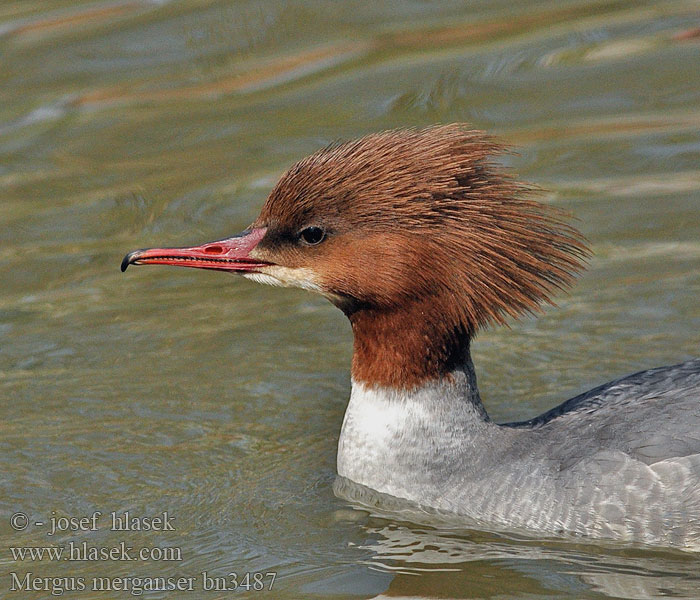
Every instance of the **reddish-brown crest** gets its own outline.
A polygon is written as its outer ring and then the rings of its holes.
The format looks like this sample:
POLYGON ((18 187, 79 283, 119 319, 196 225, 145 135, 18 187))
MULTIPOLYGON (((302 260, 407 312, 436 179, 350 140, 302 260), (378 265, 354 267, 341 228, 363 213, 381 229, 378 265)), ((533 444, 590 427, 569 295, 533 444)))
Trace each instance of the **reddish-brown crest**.
POLYGON ((256 224, 268 226, 268 234, 260 246, 275 255, 275 262, 292 267, 307 267, 317 274, 323 288, 350 317, 355 335, 354 378, 365 383, 407 387, 444 375, 461 360, 470 337, 482 326, 534 311, 541 302, 551 302, 552 293, 569 284, 588 251, 580 234, 563 220, 562 212, 532 199, 529 187, 517 182, 490 159, 504 148, 483 133, 457 124, 417 130, 398 130, 372 134, 355 141, 330 146, 302 160, 285 173, 269 197, 256 224), (313 225, 327 231, 326 241, 310 249, 298 246, 298 231, 313 225))

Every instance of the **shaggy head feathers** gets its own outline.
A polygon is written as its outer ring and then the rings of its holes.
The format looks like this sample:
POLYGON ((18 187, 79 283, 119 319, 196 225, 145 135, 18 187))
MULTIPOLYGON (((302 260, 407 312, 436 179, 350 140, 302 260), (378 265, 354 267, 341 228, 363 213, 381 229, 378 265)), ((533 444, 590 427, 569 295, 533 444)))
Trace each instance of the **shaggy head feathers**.
POLYGON ((354 331, 353 378, 366 384, 408 388, 448 375, 463 363, 471 336, 482 326, 535 310, 541 302, 550 302, 554 291, 569 284, 587 252, 580 234, 564 222, 560 211, 531 200, 528 187, 516 182, 489 159, 504 149, 484 134, 457 124, 417 130, 397 130, 369 135, 356 141, 332 145, 302 160, 285 173, 272 192, 254 226, 267 227, 267 233, 256 250, 258 257, 281 266, 275 272, 289 284, 320 290, 348 315, 354 331), (304 244, 303 230, 309 227, 321 228, 326 236, 319 244, 304 244))
POLYGON ((470 333, 491 322, 502 323, 508 315, 515 316, 534 310, 541 301, 549 302, 554 291, 570 283, 587 251, 579 233, 563 222, 559 211, 528 198, 529 188, 516 182, 489 159, 504 149, 484 134, 456 124, 417 130, 398 130, 372 134, 352 142, 331 145, 300 161, 282 176, 266 203, 256 224, 266 224, 270 230, 264 244, 288 253, 292 266, 307 266, 317 273, 327 293, 347 300, 346 311, 362 306, 384 308, 427 296, 448 299, 453 320, 470 333), (327 232, 327 239, 317 247, 291 252, 300 231, 309 226, 319 226, 327 232))

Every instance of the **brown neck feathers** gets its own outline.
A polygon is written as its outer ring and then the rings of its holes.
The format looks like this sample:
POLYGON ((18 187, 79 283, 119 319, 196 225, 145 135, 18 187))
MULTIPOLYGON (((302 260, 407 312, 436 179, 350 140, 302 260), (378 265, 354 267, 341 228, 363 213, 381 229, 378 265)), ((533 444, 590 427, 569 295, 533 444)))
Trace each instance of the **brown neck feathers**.
POLYGON ((348 314, 354 334, 354 350, 352 362, 352 376, 354 381, 370 386, 390 387, 396 389, 412 389, 427 382, 444 378, 464 361, 469 345, 469 334, 440 310, 439 304, 435 305, 428 297, 410 304, 383 310, 370 308, 361 309, 348 314))
POLYGON ((270 195, 256 224, 269 228, 265 238, 273 239, 274 262, 290 267, 304 267, 317 275, 315 284, 349 316, 355 336, 353 378, 364 383, 406 388, 445 376, 464 363, 470 335, 489 324, 505 324, 508 318, 532 313, 573 280, 588 253, 584 237, 567 223, 564 213, 533 199, 531 187, 520 183, 490 158, 503 150, 491 137, 458 124, 415 130, 398 130, 368 135, 356 141, 332 145, 295 164, 282 178, 270 195), (300 232, 311 226, 323 229, 328 236, 319 245, 305 246, 299 239, 300 232))

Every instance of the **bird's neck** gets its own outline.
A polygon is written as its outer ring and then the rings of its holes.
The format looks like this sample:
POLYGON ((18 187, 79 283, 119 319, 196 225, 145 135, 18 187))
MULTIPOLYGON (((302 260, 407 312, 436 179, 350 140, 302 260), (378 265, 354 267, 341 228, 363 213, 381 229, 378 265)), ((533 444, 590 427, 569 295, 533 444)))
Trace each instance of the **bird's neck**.
POLYGON ((409 301, 395 308, 384 309, 374 308, 364 308, 346 313, 351 323, 354 336, 354 349, 352 363, 352 380, 367 387, 401 390, 414 390, 427 384, 448 381, 454 372, 470 373, 468 384, 475 403, 480 405, 476 383, 469 353, 470 336, 461 324, 451 322, 448 310, 441 310, 438 298, 409 301))
POLYGON ((501 428, 490 421, 480 401, 475 375, 467 346, 461 360, 451 371, 438 378, 426 381, 408 390, 353 381, 351 396, 345 415, 338 446, 337 466, 339 475, 363 486, 397 497, 411 499, 421 490, 437 494, 445 482, 440 478, 451 473, 463 474, 466 468, 472 470, 475 479, 484 471, 482 464, 497 447, 501 436, 501 428))
POLYGON ((351 397, 346 411, 338 447, 338 474, 354 482, 397 497, 410 498, 417 488, 432 489, 435 474, 462 471, 463 467, 448 466, 445 461, 457 461, 479 471, 483 456, 488 456, 490 447, 496 448, 501 429, 490 421, 480 399, 469 347, 470 338, 457 327, 445 323, 441 313, 417 306, 414 311, 380 314, 368 312, 349 314, 355 337, 352 374, 353 380, 351 397))

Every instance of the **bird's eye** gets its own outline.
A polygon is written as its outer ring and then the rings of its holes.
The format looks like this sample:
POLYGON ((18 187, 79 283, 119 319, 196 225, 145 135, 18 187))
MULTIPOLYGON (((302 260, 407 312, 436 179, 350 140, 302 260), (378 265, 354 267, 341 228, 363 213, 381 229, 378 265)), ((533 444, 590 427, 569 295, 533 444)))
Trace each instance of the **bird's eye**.
POLYGON ((300 234, 301 239, 308 245, 317 245, 325 239, 325 234, 324 230, 318 227, 311 226, 313 227, 308 227, 302 230, 300 234))

